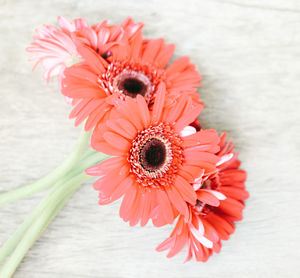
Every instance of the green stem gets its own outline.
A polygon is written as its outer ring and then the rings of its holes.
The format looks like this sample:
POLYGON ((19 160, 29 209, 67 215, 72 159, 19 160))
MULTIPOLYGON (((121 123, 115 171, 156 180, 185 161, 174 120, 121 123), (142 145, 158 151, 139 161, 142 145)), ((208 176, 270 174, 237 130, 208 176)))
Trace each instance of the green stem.
POLYGON ((80 185, 82 183, 91 178, 84 173, 71 179, 66 185, 69 190, 58 190, 49 198, 49 202, 46 208, 42 212, 38 218, 25 233, 22 239, 17 246, 15 250, 7 261, 3 267, 0 272, 0 278, 10 278, 14 273, 16 269, 30 248, 38 238, 44 229, 50 218, 54 218, 56 212, 57 214, 67 200, 76 190, 80 185))
MULTIPOLYGON (((68 175, 69 181, 62 186, 62 184, 56 185, 54 189, 46 196, 42 202, 44 205, 39 205, 28 219, 23 224, 17 232, 13 235, 14 239, 10 239, 7 243, 10 241, 9 247, 14 248, 17 244, 17 247, 0 272, 0 277, 7 278, 11 277, 22 260, 30 248, 39 237, 42 232, 49 224, 61 209, 70 197, 82 183, 92 178, 81 172, 86 168, 97 163, 109 157, 99 153, 91 153, 91 155, 84 160, 76 170, 68 175), (20 237, 24 234, 23 238, 20 241, 20 237), (77 173, 74 178, 74 172, 78 172, 77 173)), ((8 251, 7 247, 5 251, 8 251)))
POLYGON ((73 168, 73 166, 77 164, 83 153, 86 149, 90 138, 90 132, 86 132, 83 130, 74 148, 67 158, 55 169, 47 175, 33 183, 25 186, 20 187, 11 191, 0 194, 0 206, 7 203, 12 202, 48 188, 59 180, 67 173, 73 168))
POLYGON ((84 170, 92 165, 96 164, 108 157, 103 154, 97 152, 93 150, 88 151, 89 156, 86 155, 84 159, 80 162, 74 170, 70 172, 60 181, 53 187, 49 193, 39 204, 26 219, 19 227, 16 232, 12 235, 0 249, 0 263, 11 253, 21 239, 24 233, 28 228, 40 214, 42 212, 49 202, 49 198, 61 187, 65 187, 64 184, 68 182, 72 178, 77 175, 83 172, 84 170))

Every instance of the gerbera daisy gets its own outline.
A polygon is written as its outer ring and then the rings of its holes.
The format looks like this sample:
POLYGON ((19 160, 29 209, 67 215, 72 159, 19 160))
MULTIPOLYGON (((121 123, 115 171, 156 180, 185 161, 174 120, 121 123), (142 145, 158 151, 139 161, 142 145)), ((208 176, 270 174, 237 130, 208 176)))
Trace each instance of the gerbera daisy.
POLYGON ((240 163, 234 150, 234 146, 229 142, 226 143, 226 135, 224 132, 220 138, 220 144, 221 149, 217 155, 221 158, 217 164, 218 173, 207 179, 203 183, 196 180, 194 182, 194 189, 196 190, 197 200, 194 205, 188 204, 191 214, 191 221, 187 221, 181 216, 180 216, 174 229, 170 236, 157 247, 157 251, 170 250, 167 257, 171 257, 175 255, 187 244, 187 261, 192 257, 197 261, 206 261, 212 255, 213 251, 218 253, 221 248, 221 240, 225 240, 229 239, 229 235, 233 233, 235 228, 234 221, 238 221, 242 219, 242 211, 244 207, 243 200, 247 199, 249 195, 245 189, 246 171, 239 169, 240 163))
POLYGON ((219 158, 214 154, 220 150, 218 145, 219 139, 215 130, 202 130, 194 134, 181 137, 180 132, 202 111, 202 105, 193 105, 190 97, 181 96, 175 104, 164 106, 165 92, 163 83, 158 89, 157 96, 154 103, 153 110, 149 110, 145 99, 140 94, 135 99, 127 98, 124 105, 119 105, 112 114, 110 119, 96 128, 92 136, 91 146, 98 151, 103 152, 114 157, 107 160, 86 170, 89 175, 103 176, 94 183, 94 188, 99 191, 99 204, 109 204, 124 195, 120 209, 120 216, 125 221, 129 221, 131 225, 136 225, 141 219, 141 226, 145 225, 150 218, 156 219, 160 226, 167 223, 172 223, 178 212, 188 219, 190 215, 188 204, 195 204, 197 197, 191 183, 201 172, 203 177, 216 172, 216 164, 219 158))
POLYGON ((143 96, 148 106, 152 104, 160 84, 164 84, 167 93, 166 97, 169 102, 174 102, 179 96, 183 94, 192 98, 194 104, 202 104, 199 100, 199 96, 196 92, 196 88, 200 85, 200 81, 201 77, 196 70, 194 65, 190 63, 188 57, 181 57, 166 68, 165 68, 170 60, 175 48, 173 44, 166 45, 163 39, 147 40, 143 40, 140 32, 129 43, 121 44, 116 47, 110 49, 109 57, 105 59, 95 51, 87 46, 79 43, 77 49, 84 62, 76 64, 65 70, 64 75, 62 93, 69 98, 77 99, 76 106, 70 114, 70 118, 76 118, 75 123, 76 126, 87 118, 85 129, 90 130, 98 123, 104 121, 116 104, 122 102, 129 97, 134 98, 138 95, 143 96))
POLYGON ((81 18, 75 19, 70 22, 65 18, 60 16, 58 19, 59 28, 49 25, 44 25, 43 27, 36 29, 37 35, 33 36, 34 41, 30 44, 32 45, 26 49, 34 55, 29 59, 35 62, 34 69, 37 64, 41 63, 45 70, 44 77, 47 81, 54 76, 62 77, 62 74, 65 68, 76 62, 81 58, 76 48, 73 37, 75 37, 105 57, 109 55, 109 49, 123 40, 130 40, 143 27, 143 23, 136 23, 130 18, 128 18, 119 25, 107 25, 106 20, 100 23, 91 27, 88 25, 87 21, 81 18))

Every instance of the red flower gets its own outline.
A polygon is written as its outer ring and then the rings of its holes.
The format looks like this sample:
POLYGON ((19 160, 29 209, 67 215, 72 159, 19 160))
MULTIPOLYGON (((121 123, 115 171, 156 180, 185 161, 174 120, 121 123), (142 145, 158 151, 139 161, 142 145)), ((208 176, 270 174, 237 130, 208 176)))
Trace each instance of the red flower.
POLYGON ((138 95, 143 96, 148 106, 152 105, 160 84, 163 84, 166 89, 166 96, 168 104, 174 102, 180 95, 190 96, 194 104, 202 104, 199 99, 196 89, 200 84, 201 77, 196 70, 194 65, 190 64, 188 57, 183 57, 178 59, 169 66, 165 68, 170 60, 175 48, 173 44, 166 45, 163 39, 147 40, 143 40, 140 31, 133 39, 111 46, 104 57, 86 45, 78 43, 77 50, 85 62, 76 64, 65 70, 64 75, 62 93, 66 96, 75 100, 76 106, 70 114, 70 118, 76 118, 75 123, 76 126, 86 119, 85 129, 89 130, 109 117, 109 115, 116 105, 121 103, 128 97, 134 98, 138 95))
POLYGON ((188 252, 186 260, 189 260, 192 256, 197 261, 205 261, 212 255, 213 251, 219 253, 221 246, 221 240, 227 240, 235 229, 234 221, 238 221, 242 220, 242 211, 244 207, 243 200, 247 199, 249 195, 245 189, 246 171, 239 169, 240 163, 230 141, 226 143, 226 135, 225 133, 219 138, 221 139, 219 144, 221 148, 218 154, 220 159, 217 165, 218 169, 218 173, 207 178, 203 184, 197 181, 193 184, 197 194, 197 201, 193 204, 188 204, 192 216, 190 221, 186 221, 182 216, 180 216, 174 229, 170 236, 157 247, 157 251, 170 250, 167 257, 171 257, 175 255, 187 244, 188 252))
POLYGON ((159 84, 157 95, 154 103, 153 110, 149 110, 145 98, 139 95, 135 99, 127 98, 124 104, 117 107, 109 120, 95 129, 91 143, 92 147, 98 151, 103 152, 114 157, 107 160, 86 170, 89 175, 102 176, 94 183, 94 188, 99 191, 99 204, 108 204, 124 196, 120 210, 120 216, 131 225, 136 225, 140 220, 142 226, 148 222, 149 218, 153 219, 154 225, 162 225, 168 223, 172 223, 178 212, 188 219, 191 215, 187 204, 195 204, 197 196, 191 183, 200 173, 204 177, 216 172, 216 164, 219 159, 215 154, 219 149, 218 143, 219 139, 217 133, 213 130, 202 130, 188 136, 180 136, 182 129, 195 119, 202 109, 202 104, 194 106, 190 97, 182 96, 172 105, 165 106, 165 95, 164 84, 159 84))

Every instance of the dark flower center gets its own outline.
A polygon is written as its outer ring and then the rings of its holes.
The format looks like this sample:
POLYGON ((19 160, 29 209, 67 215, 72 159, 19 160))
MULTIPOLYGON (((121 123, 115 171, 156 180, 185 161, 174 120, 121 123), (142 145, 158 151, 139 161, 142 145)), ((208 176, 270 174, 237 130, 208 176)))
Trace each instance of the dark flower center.
POLYGON ((134 98, 139 94, 143 96, 145 95, 147 88, 147 86, 140 80, 136 78, 129 77, 120 81, 118 88, 123 91, 124 94, 134 98))
POLYGON ((184 159, 182 144, 183 142, 180 136, 175 132, 173 124, 165 123, 161 123, 155 126, 152 126, 139 132, 133 141, 129 153, 128 160, 130 164, 130 171, 136 175, 137 181, 139 184, 146 187, 157 188, 168 186, 173 183, 177 173, 183 163, 184 159))
POLYGON ((160 169, 161 167, 164 163, 166 159, 167 153, 165 143, 160 140, 156 138, 152 138, 146 142, 140 152, 140 162, 143 168, 148 171, 154 171, 160 169))
POLYGON ((100 56, 105 59, 106 59, 110 57, 111 55, 112 57, 112 52, 109 50, 105 52, 100 56))
POLYGON ((132 70, 126 70, 128 69, 124 70, 114 78, 113 85, 119 92, 125 96, 128 96, 136 99, 137 95, 141 95, 147 99, 149 99, 152 95, 153 88, 150 79, 142 72, 140 72, 132 70))

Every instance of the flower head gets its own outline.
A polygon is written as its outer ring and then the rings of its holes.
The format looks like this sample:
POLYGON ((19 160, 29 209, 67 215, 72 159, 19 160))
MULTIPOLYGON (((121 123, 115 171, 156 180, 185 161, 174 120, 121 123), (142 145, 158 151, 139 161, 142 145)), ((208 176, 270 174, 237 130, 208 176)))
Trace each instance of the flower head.
POLYGON ((220 252, 221 246, 221 240, 225 240, 229 239, 229 235, 233 233, 235 228, 234 221, 238 221, 242 219, 242 211, 244 207, 243 200, 247 199, 249 195, 245 188, 246 172, 239 169, 240 163, 234 150, 234 146, 230 142, 226 142, 226 133, 221 135, 219 144, 221 149, 218 153, 219 159, 217 166, 218 170, 217 174, 210 176, 203 182, 197 179, 193 183, 197 196, 197 201, 193 204, 187 204, 191 213, 190 221, 186 221, 182 216, 179 216, 176 226, 170 236, 157 247, 157 251, 169 250, 168 257, 174 256, 187 244, 187 261, 192 257, 197 261, 205 261, 211 256, 213 252, 220 252))
POLYGON ((218 143, 219 139, 217 133, 213 130, 203 130, 187 136, 181 136, 181 131, 196 118, 202 108, 202 104, 194 105, 190 97, 181 96, 177 102, 170 105, 165 105, 165 89, 162 83, 158 89, 157 95, 152 110, 148 108, 146 100, 139 94, 135 99, 127 98, 124 104, 117 107, 106 122, 96 128, 92 136, 91 145, 95 150, 114 156, 107 160, 86 170, 89 175, 102 176, 94 183, 94 188, 99 191, 99 204, 109 204, 124 195, 120 211, 120 215, 125 221, 129 221, 132 226, 140 221, 143 226, 152 218, 154 225, 160 226, 172 222, 179 212, 186 220, 191 216, 187 204, 195 204, 197 197, 191 182, 197 177, 202 176, 203 178, 216 172, 216 164, 219 159, 215 154, 219 149, 218 143))
POLYGON ((192 99, 195 104, 202 104, 199 99, 196 89, 200 84, 201 77, 196 70, 194 65, 190 63, 188 57, 183 57, 178 59, 169 66, 165 68, 170 60, 175 48, 173 44, 166 45, 163 39, 148 40, 144 40, 140 32, 131 40, 117 45, 110 48, 108 57, 104 58, 91 48, 78 42, 77 49, 84 62, 76 64, 65 70, 63 82, 62 93, 66 96, 76 100, 76 106, 70 114, 70 118, 76 118, 75 125, 78 125, 87 118, 85 127, 88 131, 109 117, 111 111, 128 97, 135 98, 139 95, 143 96, 148 106, 152 105, 157 93, 160 84, 163 84, 166 89, 166 94, 167 102, 173 102, 180 96, 184 94, 192 99))
POLYGON ((48 82, 50 78, 57 76, 62 79, 64 69, 75 62, 78 62, 81 57, 76 48, 76 45, 74 41, 75 38, 96 51, 105 58, 109 53, 109 49, 118 43, 122 43, 133 38, 136 33, 143 27, 143 23, 136 23, 130 18, 128 18, 119 25, 107 25, 106 20, 94 26, 90 26, 85 19, 77 18, 70 22, 65 18, 61 16, 58 19, 59 28, 50 25, 46 25, 36 30, 37 35, 33 36, 34 41, 31 44, 27 49, 27 51, 32 53, 32 57, 30 59, 35 62, 35 66, 40 63, 42 64, 45 70, 44 77, 48 82))

